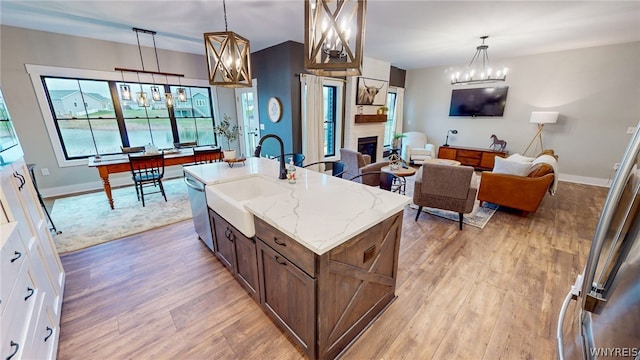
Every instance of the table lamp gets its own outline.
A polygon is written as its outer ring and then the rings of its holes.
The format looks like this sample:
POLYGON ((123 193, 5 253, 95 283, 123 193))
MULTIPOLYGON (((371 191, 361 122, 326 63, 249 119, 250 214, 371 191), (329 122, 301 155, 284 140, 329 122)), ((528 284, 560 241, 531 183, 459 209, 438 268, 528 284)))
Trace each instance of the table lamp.
POLYGON ((459 132, 455 129, 450 129, 452 130, 448 130, 445 143, 443 146, 447 147, 449 146, 448 143, 449 134, 451 133, 452 134, 456 134, 459 132))
MULTIPOLYGON (((537 138, 540 145, 540 151, 544 150, 541 133, 543 128, 545 124, 552 123, 556 123, 558 118, 559 112, 549 111, 535 111, 531 113, 530 122, 532 123, 536 123, 539 129, 523 153, 523 155, 526 155, 531 146, 537 138)), ((534 155, 538 145, 537 146, 537 142, 533 149, 534 155)))

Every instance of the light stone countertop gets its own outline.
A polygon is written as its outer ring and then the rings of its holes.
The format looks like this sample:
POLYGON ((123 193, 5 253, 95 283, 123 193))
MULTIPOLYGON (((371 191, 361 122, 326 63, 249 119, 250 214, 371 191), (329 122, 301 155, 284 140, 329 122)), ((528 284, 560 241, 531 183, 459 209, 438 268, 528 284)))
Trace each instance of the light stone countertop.
POLYGON ((236 164, 232 167, 225 163, 218 163, 186 167, 184 170, 203 183, 210 185, 236 180, 252 176, 260 176, 277 181, 279 185, 286 187, 289 191, 272 196, 257 198, 244 203, 245 208, 255 216, 262 219, 317 254, 321 255, 404 209, 405 205, 411 203, 411 198, 374 187, 368 186, 298 167, 296 172, 297 178, 296 184, 290 184, 285 180, 278 180, 279 168, 279 161, 253 157, 248 158, 244 165, 236 164))

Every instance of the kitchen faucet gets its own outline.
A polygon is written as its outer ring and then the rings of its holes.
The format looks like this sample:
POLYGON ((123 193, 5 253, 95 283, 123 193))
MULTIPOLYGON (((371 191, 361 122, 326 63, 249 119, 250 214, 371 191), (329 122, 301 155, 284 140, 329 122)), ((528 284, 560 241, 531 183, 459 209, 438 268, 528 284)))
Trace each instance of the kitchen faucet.
POLYGON ((279 179, 287 179, 287 174, 285 166, 284 153, 284 147, 283 142, 281 138, 274 134, 266 134, 260 138, 259 142, 255 150, 254 155, 256 157, 260 157, 261 149, 263 141, 269 138, 275 138, 279 142, 280 148, 280 154, 279 158, 280 164, 280 170, 279 179))

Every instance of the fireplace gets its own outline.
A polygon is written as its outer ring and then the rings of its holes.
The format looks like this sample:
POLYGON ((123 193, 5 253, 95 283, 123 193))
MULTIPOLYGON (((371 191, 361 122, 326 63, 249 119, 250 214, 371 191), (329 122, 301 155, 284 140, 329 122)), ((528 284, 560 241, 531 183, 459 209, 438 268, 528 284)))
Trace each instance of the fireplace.
POLYGON ((376 162, 377 144, 377 136, 366 137, 358 138, 357 151, 363 154, 370 155, 372 164, 376 162))

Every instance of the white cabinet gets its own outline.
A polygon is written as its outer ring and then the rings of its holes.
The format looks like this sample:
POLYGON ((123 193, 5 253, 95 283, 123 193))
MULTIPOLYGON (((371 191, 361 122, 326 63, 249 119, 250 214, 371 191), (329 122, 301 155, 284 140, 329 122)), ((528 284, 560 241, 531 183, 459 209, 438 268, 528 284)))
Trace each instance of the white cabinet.
POLYGON ((22 158, 15 162, 1 167, 0 184, 0 267, 1 271, 0 292, 0 318, 1 324, 0 359, 52 359, 56 357, 65 274, 57 252, 26 165, 22 158))

